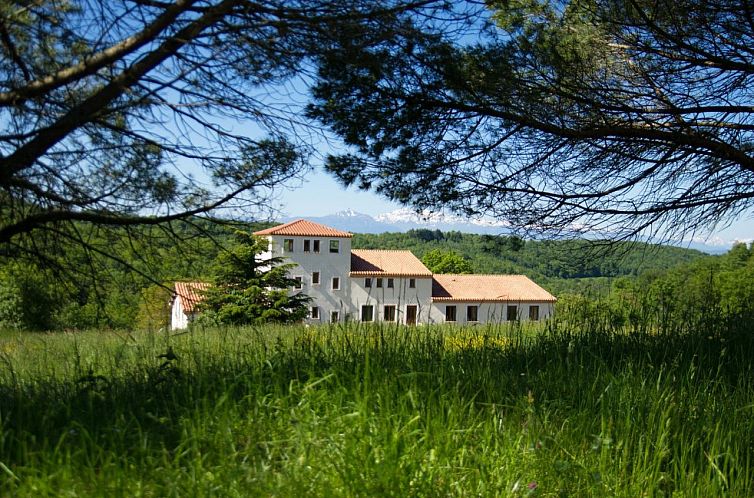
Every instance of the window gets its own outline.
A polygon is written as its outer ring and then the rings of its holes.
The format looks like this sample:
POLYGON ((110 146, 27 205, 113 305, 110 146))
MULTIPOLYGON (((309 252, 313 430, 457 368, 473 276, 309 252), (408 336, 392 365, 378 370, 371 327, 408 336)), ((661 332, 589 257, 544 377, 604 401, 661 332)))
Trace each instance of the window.
POLYGON ((530 305, 529 308, 529 320, 535 321, 539 320, 539 306, 537 305, 530 305))
POLYGON ((372 279, 370 278, 365 278, 365 287, 367 288, 371 288, 372 286, 372 279))
POLYGON ((409 281, 409 288, 416 288, 416 279, 412 278, 410 278, 409 281))
POLYGON ((339 290, 340 288, 340 281, 339 277, 333 277, 332 280, 332 290, 339 290))
POLYGON ((307 239, 303 241, 303 251, 306 252, 310 252, 311 248, 311 241, 307 239))
POLYGON ((456 322, 457 320, 457 313, 456 306, 454 305, 449 305, 445 307, 445 321, 448 322, 456 322))
POLYGON ((417 317, 418 305, 407 305, 406 308, 405 323, 408 325, 416 325, 417 321, 417 317))
POLYGON ((508 305, 506 311, 506 320, 510 321, 514 321, 518 319, 517 312, 517 306, 515 305, 508 305))
POLYGON ((294 240, 292 239, 284 239, 283 247, 285 252, 292 253, 294 250, 294 240))
POLYGON ((383 279, 381 278, 377 278, 376 281, 376 287, 378 288, 382 288, 383 286, 383 279))
POLYGON ((312 285, 319 285, 320 283, 320 272, 313 272, 312 275, 312 285))
POLYGON ((319 309, 320 308, 316 306, 312 306, 314 307, 311 307, 311 312, 310 316, 312 320, 313 319, 318 320, 320 316, 319 309))
POLYGON ((318 240, 313 240, 313 252, 315 253, 319 253, 320 251, 320 241, 318 240))
POLYGON ((336 323, 339 322, 339 311, 331 311, 330 316, 330 320, 332 323, 336 323))
POLYGON ((383 315, 384 317, 384 321, 393 322, 395 321, 396 317, 396 306, 394 305, 385 305, 384 307, 384 311, 383 315))
POLYGON ((303 288, 303 278, 300 276, 297 276, 293 277, 294 281, 295 281, 294 285, 294 289, 299 290, 303 288))
POLYGON ((361 309, 361 321, 364 322, 372 322, 373 320, 373 306, 371 305, 363 305, 361 309))
POLYGON ((394 288, 394 279, 392 278, 388 278, 387 281, 387 288, 394 288))
POLYGON ((466 315, 467 322, 477 322, 478 320, 478 306, 474 305, 470 305, 468 306, 467 307, 467 317, 466 315))
POLYGON ((339 253, 339 240, 330 240, 329 245, 329 252, 332 253, 339 253))

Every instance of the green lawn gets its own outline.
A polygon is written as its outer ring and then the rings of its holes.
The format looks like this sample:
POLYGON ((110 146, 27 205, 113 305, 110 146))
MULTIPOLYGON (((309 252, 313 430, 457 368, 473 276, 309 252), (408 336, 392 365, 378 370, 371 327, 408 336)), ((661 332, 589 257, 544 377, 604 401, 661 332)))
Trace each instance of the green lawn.
POLYGON ((203 330, 168 337, 164 334, 97 332, 0 335, 0 495, 5 496, 580 496, 751 496, 754 453, 754 339, 744 330, 691 334, 574 333, 554 322, 542 329, 514 327, 464 329, 444 328, 279 327, 203 330))

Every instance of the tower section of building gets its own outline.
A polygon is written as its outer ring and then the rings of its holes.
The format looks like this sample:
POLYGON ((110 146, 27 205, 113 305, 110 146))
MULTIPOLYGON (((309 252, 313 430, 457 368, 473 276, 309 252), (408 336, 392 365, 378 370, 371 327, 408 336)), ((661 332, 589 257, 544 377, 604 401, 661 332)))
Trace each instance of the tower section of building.
POLYGON ((298 220, 253 233, 269 240, 268 252, 263 254, 263 258, 282 258, 287 262, 295 265, 289 272, 289 276, 297 282, 291 292, 302 292, 311 298, 307 322, 314 323, 338 322, 344 320, 354 312, 351 303, 349 273, 351 262, 351 233, 338 230, 306 220, 298 220))

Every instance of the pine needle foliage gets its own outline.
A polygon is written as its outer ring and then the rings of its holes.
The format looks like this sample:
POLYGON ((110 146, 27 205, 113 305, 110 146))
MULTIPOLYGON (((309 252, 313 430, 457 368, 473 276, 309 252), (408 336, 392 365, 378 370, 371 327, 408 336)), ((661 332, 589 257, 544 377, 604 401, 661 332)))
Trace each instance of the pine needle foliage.
POLYGON ((288 271, 296 265, 284 263, 283 258, 265 256, 268 246, 268 241, 243 231, 236 231, 235 236, 237 243, 235 247, 219 255, 214 266, 215 277, 213 286, 206 291, 205 301, 199 306, 205 313, 205 320, 222 324, 239 325, 269 322, 291 323, 299 321, 305 317, 310 298, 301 292, 291 291, 297 282, 288 276, 288 271))

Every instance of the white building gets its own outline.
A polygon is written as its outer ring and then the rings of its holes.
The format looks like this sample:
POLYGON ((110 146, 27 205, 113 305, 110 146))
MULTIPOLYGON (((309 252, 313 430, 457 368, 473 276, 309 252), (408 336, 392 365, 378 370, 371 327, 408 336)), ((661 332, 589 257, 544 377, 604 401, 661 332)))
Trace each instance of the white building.
POLYGON ((203 298, 202 290, 203 291, 209 288, 209 284, 202 282, 175 282, 173 295, 171 301, 171 330, 186 328, 196 315, 196 306, 203 298))
POLYGON ((312 298, 308 323, 336 322, 344 320, 401 322, 405 324, 454 322, 459 324, 496 322, 512 320, 540 320, 551 316, 556 298, 523 275, 434 275, 408 250, 351 250, 351 234, 305 220, 297 220, 254 233, 268 239, 270 249, 267 256, 281 256, 298 266, 291 271, 291 276, 300 281, 300 290, 312 298))
MULTIPOLYGON (((339 322, 349 320, 366 322, 381 321, 407 324, 434 323, 470 324, 519 320, 542 320, 551 316, 556 299, 524 275, 453 275, 433 274, 408 250, 351 250, 352 234, 305 220, 298 220, 253 233, 269 240, 269 249, 262 258, 281 257, 296 265, 289 273, 298 282, 292 292, 302 292, 312 298, 307 323, 339 322)), ((199 284, 176 283, 176 298, 173 302, 173 328, 186 328, 199 297, 185 287, 199 284)))

